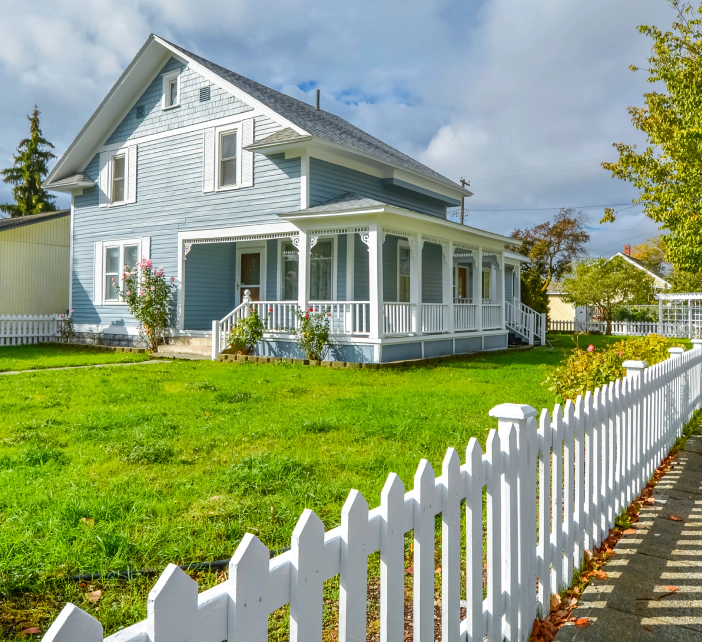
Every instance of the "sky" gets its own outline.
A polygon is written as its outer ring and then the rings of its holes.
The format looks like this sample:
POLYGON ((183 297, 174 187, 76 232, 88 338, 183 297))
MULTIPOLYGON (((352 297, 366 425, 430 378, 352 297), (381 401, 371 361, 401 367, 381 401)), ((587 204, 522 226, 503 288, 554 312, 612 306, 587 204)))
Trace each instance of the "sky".
MULTIPOLYGON (((637 191, 600 168, 601 161, 617 159, 612 142, 645 143, 627 116, 626 106, 643 104, 642 94, 651 89, 644 72, 630 72, 629 64, 645 67, 652 43, 635 28, 643 23, 669 28, 674 14, 665 0, 489 0, 345 0, 121 0, 33 0, 30 4, 0 0, 0 167, 10 166, 17 143, 28 133, 27 115, 38 104, 44 134, 62 154, 147 38, 152 32, 252 79, 313 104, 316 88, 321 90, 323 109, 337 114, 456 181, 466 178, 474 195, 466 200, 468 225, 505 234, 549 220, 561 207, 575 207, 588 216, 591 255, 607 255, 657 235, 657 225, 630 204, 637 191), (615 224, 599 224, 605 205, 620 210, 615 224)), ((9 187, 0 183, 0 203, 11 199, 9 187)), ((67 197, 61 194, 57 204, 67 206, 67 197)))

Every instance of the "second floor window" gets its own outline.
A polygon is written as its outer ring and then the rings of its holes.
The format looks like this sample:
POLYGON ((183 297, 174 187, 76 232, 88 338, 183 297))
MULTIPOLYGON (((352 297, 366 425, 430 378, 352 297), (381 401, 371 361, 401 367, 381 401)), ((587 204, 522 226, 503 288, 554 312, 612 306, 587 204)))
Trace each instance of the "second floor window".
POLYGON ((119 302, 120 287, 122 274, 126 267, 130 271, 134 269, 138 261, 139 247, 137 244, 117 244, 105 246, 104 265, 104 298, 105 302, 119 302))
POLYGON ((237 186, 237 133, 235 132, 221 134, 219 148, 220 152, 219 169, 219 187, 237 186))
POLYGON ((125 201, 125 176, 126 178, 125 164, 126 160, 124 155, 113 156, 112 163, 112 197, 111 199, 113 203, 121 203, 125 201))

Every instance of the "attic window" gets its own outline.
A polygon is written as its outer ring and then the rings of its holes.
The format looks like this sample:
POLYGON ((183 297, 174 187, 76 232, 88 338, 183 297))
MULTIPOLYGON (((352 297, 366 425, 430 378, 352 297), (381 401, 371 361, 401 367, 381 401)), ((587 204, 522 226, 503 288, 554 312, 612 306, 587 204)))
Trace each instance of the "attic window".
POLYGON ((140 120, 145 118, 145 109, 144 105, 138 105, 136 108, 136 118, 140 120))
POLYGON ((163 76, 163 109, 170 109, 179 106, 180 102, 180 71, 174 71, 163 76))
POLYGON ((201 87, 200 89, 199 98, 200 102, 206 102, 210 100, 210 90, 211 92, 210 86, 205 86, 207 87, 201 87))

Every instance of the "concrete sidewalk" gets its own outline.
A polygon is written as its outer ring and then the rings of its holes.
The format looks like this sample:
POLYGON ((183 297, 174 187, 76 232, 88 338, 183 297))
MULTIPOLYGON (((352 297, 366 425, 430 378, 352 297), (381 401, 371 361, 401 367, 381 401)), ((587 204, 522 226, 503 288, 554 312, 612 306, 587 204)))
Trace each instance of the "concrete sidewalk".
POLYGON ((603 568, 609 578, 605 581, 593 579, 581 598, 579 606, 572 614, 577 618, 588 617, 591 624, 585 628, 563 626, 555 637, 556 642, 596 642, 683 641, 702 640, 702 437, 691 437, 671 469, 654 489, 654 505, 643 507, 635 527, 637 533, 623 536, 615 548, 616 556, 610 559, 603 568))

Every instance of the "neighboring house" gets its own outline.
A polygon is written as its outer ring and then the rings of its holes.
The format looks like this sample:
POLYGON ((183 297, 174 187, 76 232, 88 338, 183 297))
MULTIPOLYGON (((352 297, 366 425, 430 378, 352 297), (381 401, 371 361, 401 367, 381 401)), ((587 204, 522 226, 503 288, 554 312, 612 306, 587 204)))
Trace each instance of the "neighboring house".
MULTIPOLYGON (((560 282, 551 282, 548 288, 549 310, 549 322, 562 321, 576 321, 576 329, 584 329, 588 319, 587 306, 576 306, 563 300, 563 294, 560 282)), ((664 276, 651 270, 640 260, 630 256, 631 246, 626 244, 623 252, 618 252, 608 260, 619 257, 650 276, 654 281, 654 289, 659 290, 669 290, 671 286, 670 282, 666 280, 664 276)))
POLYGON ((11 218, 0 218, 0 316, 31 315, 44 315, 66 313, 69 306, 69 279, 71 224, 70 210, 11 218))
POLYGON ((377 362, 506 348, 505 309, 518 289, 521 257, 505 250, 515 239, 448 221, 447 209, 471 194, 458 184, 332 114, 261 85, 152 35, 48 176, 45 187, 72 194, 72 232, 71 303, 79 332, 99 328, 105 337, 136 336, 135 324, 112 281, 126 264, 131 268, 139 257, 148 257, 178 279, 174 343, 208 343, 215 320, 219 336, 241 312, 246 290, 268 318, 262 351, 273 356, 297 354, 288 331, 296 305, 329 311, 334 342, 331 357, 339 360, 377 362))

